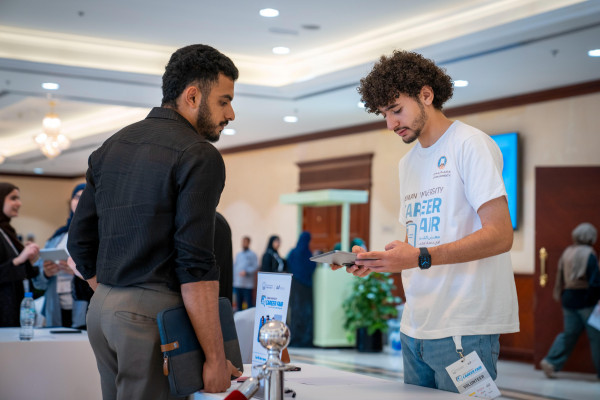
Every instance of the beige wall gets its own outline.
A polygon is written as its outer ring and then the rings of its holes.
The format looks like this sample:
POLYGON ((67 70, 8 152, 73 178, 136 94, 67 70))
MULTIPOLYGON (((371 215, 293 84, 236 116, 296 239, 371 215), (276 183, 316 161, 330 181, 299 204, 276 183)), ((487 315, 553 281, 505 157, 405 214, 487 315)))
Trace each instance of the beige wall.
MULTIPOLYGON (((298 187, 298 162, 374 152, 373 183, 371 198, 371 249, 381 249, 390 241, 404 238, 404 231, 397 221, 399 188, 397 174, 397 162, 411 147, 402 143, 400 139, 386 131, 375 131, 329 139, 267 149, 226 155, 227 181, 219 208, 231 225, 235 251, 239 250, 241 236, 248 234, 253 238, 252 248, 261 256, 270 233, 278 233, 282 238, 282 255, 286 255, 296 242, 296 210, 294 206, 278 204, 279 194, 295 192, 298 187)), ((585 165, 600 165, 600 94, 589 95, 464 116, 457 118, 490 134, 496 134, 517 131, 521 136, 523 168, 521 217, 511 253, 514 270, 521 273, 533 273, 535 252, 534 245, 534 175, 536 166, 585 165)))
POLYGON ((64 225, 68 217, 70 198, 72 191, 76 185, 85 179, 78 179, 74 180, 33 177, 8 176, 0 174, 0 182, 9 182, 19 187, 22 203, 19 215, 10 222, 20 235, 21 233, 25 239, 29 234, 33 234, 37 243, 43 246, 45 242, 56 229, 64 225))
MULTIPOLYGON (((381 249, 390 241, 404 238, 404 231, 398 222, 398 192, 397 162, 411 148, 390 132, 381 130, 310 142, 228 155, 224 156, 227 169, 227 180, 219 208, 231 226, 235 253, 239 250, 242 235, 250 235, 253 239, 251 246, 261 257, 269 236, 275 232, 282 237, 282 256, 286 254, 296 243, 296 206, 279 204, 280 194, 297 192, 298 186, 298 169, 295 163, 358 154, 373 153, 373 185, 371 195, 371 249, 381 249)), ((588 95, 460 117, 459 119, 492 134, 516 131, 521 135, 523 164, 522 183, 523 199, 520 226, 516 232, 512 253, 513 265, 516 272, 532 273, 534 268, 534 170, 536 166, 585 165, 600 165, 600 94, 588 95)), ((0 176, 0 181, 10 181, 21 188, 23 203, 21 215, 12 222, 21 234, 33 233, 41 244, 58 227, 65 223, 68 213, 68 199, 73 188, 82 179, 70 180, 0 176)))
POLYGON ((383 247, 391 237, 405 236, 397 221, 398 209, 397 200, 399 188, 397 173, 397 163, 409 148, 393 135, 384 131, 377 131, 291 145, 228 155, 224 157, 227 170, 226 186, 218 209, 227 219, 231 227, 235 252, 239 251, 242 236, 249 235, 252 239, 251 248, 255 250, 260 257, 265 250, 268 238, 272 234, 281 235, 282 243, 280 253, 284 256, 296 245, 297 206, 279 204, 279 195, 286 193, 292 193, 298 191, 298 162, 369 153, 374 153, 373 168, 372 206, 371 217, 371 244, 383 247))

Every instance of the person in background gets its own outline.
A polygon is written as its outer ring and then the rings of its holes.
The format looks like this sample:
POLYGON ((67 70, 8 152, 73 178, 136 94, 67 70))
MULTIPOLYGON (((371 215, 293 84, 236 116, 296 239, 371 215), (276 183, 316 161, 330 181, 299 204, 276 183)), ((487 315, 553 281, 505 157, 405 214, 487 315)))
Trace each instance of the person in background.
POLYGON ((453 95, 453 79, 432 61, 415 52, 395 51, 389 56, 382 56, 367 76, 360 81, 359 92, 368 111, 383 116, 387 125, 404 143, 415 143, 398 164, 400 188, 400 223, 406 227, 406 237, 387 244, 384 251, 367 252, 359 247, 352 249, 358 253, 356 264, 345 270, 361 277, 373 272, 401 273, 406 300, 400 327, 405 383, 454 392, 459 391, 446 368, 460 359, 459 350, 466 356, 475 351, 492 378, 496 380, 500 333, 519 332, 517 295, 510 255, 513 239, 513 232, 502 174, 503 160, 499 147, 486 133, 459 121, 452 121, 444 115, 443 106, 453 95))
POLYGON ((230 226, 224 216, 218 212, 216 214, 215 229, 214 250, 216 263, 219 269, 219 297, 227 297, 231 303, 233 300, 233 289, 232 285, 233 267, 233 261, 232 238, 230 226))
POLYGON ((236 306, 237 310, 241 310, 245 308, 251 308, 255 306, 254 298, 252 294, 255 286, 255 274, 259 267, 257 255, 250 249, 251 238, 245 235, 242 239, 242 250, 236 255, 233 274, 233 288, 236 298, 236 306), (245 302, 246 307, 242 307, 245 302))
POLYGON ((267 247, 265 252, 263 255, 261 265, 261 272, 286 272, 286 264, 284 259, 282 259, 278 253, 278 250, 280 246, 280 238, 276 235, 272 235, 269 239, 267 247))
POLYGON ((18 217, 21 204, 19 188, 12 184, 0 181, 0 198, 1 202, 0 217, 0 327, 20 327, 20 305, 25 293, 24 283, 38 275, 39 269, 33 266, 39 256, 39 246, 34 243, 29 243, 24 246, 18 239, 15 229, 10 224, 12 218, 18 217))
POLYGON ((591 326, 587 322, 596 304, 600 304, 600 274, 597 255, 593 247, 597 239, 597 230, 591 223, 580 223, 572 232, 573 244, 566 248, 559 259, 555 285, 553 295, 556 301, 560 301, 562 305, 564 324, 564 330, 555 339, 548 353, 540 363, 542 369, 548 378, 555 378, 555 372, 560 371, 574 348, 582 332, 586 329, 590 343, 592 359, 599 379, 600 379, 600 331, 591 326))
POLYGON ((216 211, 225 182, 225 166, 221 154, 211 143, 218 141, 222 130, 235 116, 232 103, 238 70, 229 58, 210 46, 198 44, 180 48, 171 55, 162 78, 162 106, 153 108, 145 119, 125 127, 105 141, 89 158, 86 185, 70 227, 67 247, 77 269, 95 290, 87 315, 88 334, 100 374, 103 399, 171 399, 169 380, 163 373, 163 360, 156 317, 159 312, 172 307, 184 305, 205 356, 202 372, 205 393, 223 392, 231 386, 230 378, 242 374, 226 359, 219 317, 219 269, 216 264, 214 250, 216 211))
MULTIPOLYGON (((88 306, 88 302, 84 300, 75 300, 74 296, 75 280, 79 281, 86 286, 90 286, 78 277, 74 277, 74 273, 67 263, 67 259, 54 261, 40 259, 36 264, 42 272, 33 281, 36 288, 45 291, 45 299, 41 314, 45 317, 45 326, 50 327, 60 326, 65 327, 83 328, 87 325, 85 319, 88 306)), ((85 183, 80 183, 72 191, 69 210, 69 216, 65 225, 57 229, 46 243, 44 248, 49 249, 54 248, 66 250, 66 246, 68 235, 68 230, 82 193, 85 188, 85 183)))
POLYGON ((292 275, 292 285, 290 295, 290 329, 292 333, 290 344, 291 347, 313 347, 313 274, 316 268, 316 263, 309 260, 312 255, 310 248, 311 234, 306 231, 301 233, 295 248, 290 251, 287 260, 288 270, 292 275))

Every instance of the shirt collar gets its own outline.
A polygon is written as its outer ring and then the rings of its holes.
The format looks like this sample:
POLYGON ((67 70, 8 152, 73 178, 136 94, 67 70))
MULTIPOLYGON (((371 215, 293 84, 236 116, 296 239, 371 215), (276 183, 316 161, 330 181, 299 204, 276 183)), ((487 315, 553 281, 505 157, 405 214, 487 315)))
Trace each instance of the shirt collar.
POLYGON ((175 110, 170 108, 160 107, 154 107, 150 112, 146 118, 150 118, 167 119, 179 121, 186 124, 189 127, 194 130, 195 134, 197 132, 193 125, 185 118, 175 110))

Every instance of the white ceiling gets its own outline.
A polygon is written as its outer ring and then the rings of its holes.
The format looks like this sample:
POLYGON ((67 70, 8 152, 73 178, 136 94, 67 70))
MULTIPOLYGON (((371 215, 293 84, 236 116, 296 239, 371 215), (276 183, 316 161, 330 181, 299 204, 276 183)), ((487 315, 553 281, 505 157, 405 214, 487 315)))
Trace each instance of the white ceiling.
POLYGON ((226 2, 181 0, 167 2, 155 0, 0 0, 0 154, 7 156, 0 173, 33 173, 33 168, 43 168, 46 174, 72 176, 84 174, 88 155, 119 128, 144 117, 152 106, 161 104, 161 74, 173 50, 192 43, 208 43, 230 56, 241 70, 234 101, 236 120, 229 125, 237 131, 236 136, 223 136, 216 146, 223 149, 377 121, 357 105, 359 98, 355 87, 379 56, 399 48, 419 51, 446 68, 453 79, 468 79, 470 86, 457 89, 447 108, 600 79, 600 58, 587 57, 587 50, 600 48, 600 0, 430 0, 418 2, 402 0, 356 1, 230 0, 226 2), (51 94, 63 124, 62 131, 72 139, 72 147, 54 160, 44 159, 31 138, 40 131, 42 118, 49 110, 48 91, 41 88, 41 82, 58 82, 61 88, 51 94), (257 11, 265 6, 280 9, 279 18, 262 18, 257 11), (270 50, 276 46, 289 46, 291 54, 277 57, 270 50), (295 125, 283 122, 284 115, 295 115, 300 119, 295 125), (315 24, 319 29, 306 29, 315 24))

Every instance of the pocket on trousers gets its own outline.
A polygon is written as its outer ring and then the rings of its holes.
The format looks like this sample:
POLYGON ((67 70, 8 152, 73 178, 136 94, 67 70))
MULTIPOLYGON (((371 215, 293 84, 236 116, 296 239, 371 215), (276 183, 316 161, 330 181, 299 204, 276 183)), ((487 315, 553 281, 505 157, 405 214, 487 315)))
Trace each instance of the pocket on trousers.
POLYGON ((119 318, 119 319, 134 323, 149 324, 156 324, 156 318, 149 317, 144 315, 126 311, 115 311, 115 317, 119 318))

